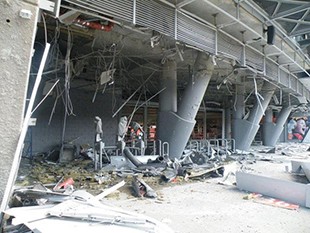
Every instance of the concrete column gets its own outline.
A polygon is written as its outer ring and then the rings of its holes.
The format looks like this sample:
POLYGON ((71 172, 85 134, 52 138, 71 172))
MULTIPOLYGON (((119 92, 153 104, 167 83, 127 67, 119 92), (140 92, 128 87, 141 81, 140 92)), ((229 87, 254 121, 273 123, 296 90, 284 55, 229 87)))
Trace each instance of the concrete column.
POLYGON ((266 81, 265 81, 263 85, 261 90, 261 94, 264 99, 259 102, 261 103, 260 105, 257 101, 253 108, 249 116, 248 121, 254 124, 254 125, 258 125, 265 111, 266 110, 273 95, 276 87, 272 84, 266 81))
POLYGON ((159 100, 160 104, 159 107, 159 111, 169 111, 176 112, 177 110, 177 71, 176 62, 173 60, 167 60, 163 68, 163 74, 160 83, 161 88, 167 88, 159 94, 159 100))
POLYGON ((259 123, 271 99, 273 94, 276 87, 272 84, 266 81, 265 81, 262 88, 260 93, 264 99, 260 101, 260 103, 257 101, 254 106, 250 113, 249 118, 246 120, 239 119, 235 119, 234 124, 235 133, 234 134, 234 138, 236 142, 236 149, 244 150, 248 150, 256 134, 259 129, 259 123))
POLYGON ((165 142, 169 142, 169 155, 172 159, 181 157, 184 149, 191 134, 195 124, 196 123, 195 118, 206 90, 212 74, 214 67, 213 62, 211 56, 201 52, 199 52, 195 62, 194 69, 194 82, 190 83, 186 88, 179 106, 177 113, 170 111, 163 111, 159 112, 158 117, 157 138, 165 142))
POLYGON ((179 105, 178 115, 186 120, 190 121, 194 121, 198 111, 211 77, 214 67, 211 57, 201 52, 199 52, 195 62, 194 69, 194 75, 195 77, 193 82, 188 84, 183 94, 182 99, 179 105))
POLYGON ((237 85, 235 86, 236 90, 236 94, 235 99, 236 97, 235 104, 233 107, 233 119, 242 119, 245 113, 245 106, 244 99, 245 101, 244 94, 244 86, 242 85, 237 85))
POLYGON ((0 167, 0 199, 2 203, 3 195, 6 186, 18 140, 21 131, 22 121, 24 115, 25 103, 29 72, 35 35, 38 12, 38 1, 34 0, 26 1, 0 1, 1 12, 0 17, 0 41, 1 45, 0 50, 0 68, 1 72, 0 87, 0 138, 1 144, 0 167), (29 12, 29 18, 22 18, 20 15, 21 9, 24 12, 29 12))
POLYGON ((272 123, 273 121, 273 110, 270 108, 268 108, 265 112, 264 123, 267 122, 268 123, 272 123))
POLYGON ((232 123, 231 118, 231 108, 229 107, 227 107, 224 109, 225 113, 225 139, 231 139, 231 128, 232 130, 231 123, 232 123))
POLYGON ((232 106, 232 126, 231 130, 232 136, 233 139, 237 138, 239 134, 239 131, 237 122, 241 121, 244 116, 245 109, 245 105, 244 100, 245 100, 244 93, 244 86, 242 85, 236 85, 235 88, 236 93, 234 103, 232 106))
POLYGON ((263 144, 266 146, 272 146, 274 147, 282 132, 284 128, 284 125, 291 112, 293 108, 293 106, 283 106, 277 118, 276 123, 274 123, 271 121, 265 121, 263 127, 263 144))

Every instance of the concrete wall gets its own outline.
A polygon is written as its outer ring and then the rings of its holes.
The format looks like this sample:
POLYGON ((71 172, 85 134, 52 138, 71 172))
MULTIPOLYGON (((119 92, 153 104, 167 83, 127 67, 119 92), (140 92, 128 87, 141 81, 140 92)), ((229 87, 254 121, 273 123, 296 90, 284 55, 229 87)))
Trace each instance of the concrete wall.
MULTIPOLYGON (((78 146, 81 144, 87 144, 94 145, 95 129, 94 117, 98 116, 102 119, 103 129, 103 139, 106 145, 114 145, 116 142, 116 138, 118 123, 118 116, 112 118, 112 94, 98 94, 94 103, 92 103, 94 92, 89 92, 79 89, 73 89, 70 91, 70 95, 72 102, 74 115, 67 117, 65 141, 70 141, 77 139, 74 144, 78 146)), ((36 126, 32 127, 33 145, 33 153, 46 152, 53 148, 56 145, 60 145, 62 136, 64 113, 64 106, 60 97, 58 101, 55 114, 54 113, 50 126, 48 123, 55 99, 54 97, 50 96, 46 100, 34 114, 33 117, 37 118, 37 122, 36 126)), ((40 92, 39 98, 43 98, 40 92)), ((116 100, 120 100, 117 96, 116 100)))
POLYGON ((17 144, 18 139, 20 132, 24 110, 25 98, 31 56, 36 25, 38 9, 36 0, 26 2, 18 0, 0 0, 0 6, 1 10, 0 19, 0 68, 1 72, 0 79, 0 139, 1 143, 0 164, 0 201, 2 201, 3 196, 17 144), (32 14, 30 19, 21 18, 19 15, 21 9, 29 10, 32 14))

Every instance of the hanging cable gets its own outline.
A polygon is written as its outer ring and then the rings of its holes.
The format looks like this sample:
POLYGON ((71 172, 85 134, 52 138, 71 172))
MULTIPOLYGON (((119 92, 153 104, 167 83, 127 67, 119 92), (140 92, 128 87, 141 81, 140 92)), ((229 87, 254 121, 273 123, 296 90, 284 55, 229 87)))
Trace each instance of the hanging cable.
POLYGON ((52 120, 53 115, 54 115, 57 103, 59 98, 64 96, 63 95, 64 90, 61 90, 61 88, 59 84, 57 87, 56 85, 56 88, 57 96, 56 96, 54 104, 50 115, 48 124, 49 126, 52 120))
POLYGON ((249 94, 244 101, 245 104, 247 101, 253 93, 255 90, 254 88, 249 94))
POLYGON ((158 95, 167 88, 165 87, 163 88, 148 99, 139 105, 134 112, 134 113, 141 107, 147 103, 158 95))
POLYGON ((46 45, 47 43, 47 30, 45 17, 43 11, 41 15, 43 21, 44 27, 45 42, 46 45))
POLYGON ((255 90, 255 95, 259 105, 262 111, 263 115, 265 115, 264 110, 264 109, 261 103, 260 98, 263 100, 265 99, 258 93, 256 79, 254 76, 253 78, 255 90))
POLYGON ((70 60, 72 45, 72 38, 70 30, 68 30, 67 50, 67 51, 65 59, 65 100, 65 113, 68 115, 74 115, 73 111, 73 107, 70 96, 70 90, 71 72, 71 60, 70 60))
POLYGON ((138 99, 139 100, 137 100, 134 108, 131 114, 130 115, 129 119, 127 123, 127 127, 125 128, 128 128, 135 113, 139 102, 142 95, 142 93, 141 91, 138 99))
POLYGON ((238 94, 236 89, 235 91, 235 95, 233 109, 234 107, 234 111, 237 111, 236 106, 237 102, 237 98, 238 94))
POLYGON ((144 84, 146 84, 148 80, 152 77, 155 72, 154 70, 149 77, 142 83, 130 97, 123 103, 120 107, 112 116, 113 119, 116 115, 126 104, 140 89, 140 88, 144 86, 144 84))
POLYGON ((31 114, 33 114, 37 109, 49 95, 57 84, 58 84, 59 80, 59 78, 50 89, 44 97, 37 105, 32 111, 31 114))

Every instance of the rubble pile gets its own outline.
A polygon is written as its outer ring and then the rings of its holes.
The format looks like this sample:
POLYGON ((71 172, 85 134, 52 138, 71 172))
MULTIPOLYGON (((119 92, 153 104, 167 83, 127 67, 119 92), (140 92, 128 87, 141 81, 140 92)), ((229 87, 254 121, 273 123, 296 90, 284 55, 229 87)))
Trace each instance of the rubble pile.
MULTIPOLYGON (((96 161, 95 157, 80 156, 69 162, 61 163, 57 161, 51 161, 43 156, 23 160, 14 189, 13 195, 9 204, 10 209, 6 213, 10 213, 14 216, 23 216, 26 208, 30 211, 36 211, 35 206, 44 210, 44 218, 62 217, 77 220, 78 223, 87 221, 94 222, 107 222, 118 227, 127 227, 141 230, 148 229, 147 233, 152 232, 156 224, 146 225, 145 217, 128 215, 121 216, 117 211, 108 216, 98 210, 105 207, 102 202, 107 197, 117 199, 124 195, 129 199, 134 198, 152 198, 158 201, 163 197, 158 190, 165 186, 179 184, 201 180, 211 177, 223 177, 217 184, 228 185, 236 185, 240 189, 260 194, 252 198, 252 193, 248 194, 255 202, 271 204, 275 206, 297 210, 299 205, 309 207, 305 204, 303 199, 296 201, 296 196, 283 195, 273 191, 272 187, 280 187, 284 189, 291 186, 299 192, 303 192, 304 186, 291 182, 250 174, 255 172, 250 166, 259 162, 281 163, 288 157, 292 162, 292 170, 290 174, 309 177, 309 163, 302 161, 293 161, 292 159, 302 155, 306 158, 310 155, 306 144, 301 149, 299 144, 281 145, 277 148, 259 147, 253 147, 250 152, 238 151, 218 150, 187 148, 180 159, 170 159, 168 155, 150 156, 134 155, 130 148, 125 147, 122 156, 111 155, 104 163, 101 169, 96 169, 96 161), (81 210, 91 205, 91 216, 81 210), (227 179, 233 175, 233 182, 227 179), (273 196, 280 199, 269 199, 273 196), (252 185, 260 181, 260 185, 252 185), (281 201, 287 199, 288 203, 281 201), (282 154, 286 151, 287 155, 282 154)), ((17 229, 16 227, 24 228, 29 225, 15 225, 12 232, 17 229)), ((22 223, 33 220, 23 219, 22 223)))
MULTIPOLYGON (((84 155, 78 157, 70 162, 62 163, 52 161, 43 156, 36 157, 31 160, 25 159, 21 162, 22 166, 19 172, 15 186, 14 198, 22 193, 17 190, 28 188, 32 189, 38 185, 47 188, 52 188, 53 191, 61 191, 54 189, 68 179, 72 180, 71 188, 75 190, 86 190, 93 195, 97 195, 105 189, 114 185, 124 180, 126 184, 122 191, 126 192, 130 197, 134 196, 139 197, 149 197, 156 198, 156 193, 151 187, 159 188, 161 186, 184 183, 196 179, 204 179, 211 176, 222 176, 224 171, 224 165, 228 159, 226 156, 215 156, 214 153, 209 155, 203 152, 199 152, 193 149, 185 151, 184 155, 179 159, 172 160, 165 156, 152 156, 145 162, 140 161, 145 156, 134 156, 127 146, 124 150, 124 156, 111 156, 110 162, 105 163, 101 170, 95 169, 94 160, 84 155), (120 166, 116 161, 121 158, 126 159, 125 163, 120 166)), ((33 200, 21 200, 25 198, 25 194, 18 198, 20 201, 14 202, 16 207, 17 202, 19 207, 24 204, 29 205, 29 203, 34 204, 33 200)), ((63 186, 61 192, 67 190, 63 186)))

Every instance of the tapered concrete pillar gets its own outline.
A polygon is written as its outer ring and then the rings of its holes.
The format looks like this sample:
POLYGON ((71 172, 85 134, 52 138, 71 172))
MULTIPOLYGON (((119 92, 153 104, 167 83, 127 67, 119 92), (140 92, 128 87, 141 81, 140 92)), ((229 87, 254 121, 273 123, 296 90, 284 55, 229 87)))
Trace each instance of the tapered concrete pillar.
POLYGON ((272 146, 274 147, 282 132, 284 128, 284 124, 285 124, 293 108, 293 106, 283 106, 276 120, 276 123, 274 123, 268 119, 264 122, 263 127, 263 144, 266 146, 272 146))
POLYGON ((244 116, 245 110, 245 106, 244 99, 245 101, 244 85, 239 85, 239 84, 235 86, 236 95, 235 98, 236 98, 234 106, 231 107, 233 107, 232 118, 235 119, 242 119, 244 116))
POLYGON ((230 107, 226 107, 225 110, 225 138, 227 139, 231 139, 232 122, 231 119, 231 109, 230 107))
POLYGON ((267 108, 266 112, 265 110, 264 124, 265 122, 268 123, 272 123, 273 121, 273 110, 271 108, 267 108))
POLYGON ((234 131, 234 138, 236 142, 236 149, 244 150, 248 150, 255 136, 259 129, 259 123, 274 93, 276 87, 272 84, 266 81, 265 81, 260 92, 263 98, 264 99, 259 102, 257 100, 247 120, 241 119, 234 119, 234 127, 233 125, 234 131))
MULTIPOLYGON (((194 66, 194 81, 188 84, 183 94, 181 102, 180 102, 178 111, 176 113, 172 111, 160 111, 158 115, 157 138, 164 142, 169 142, 169 154, 172 159, 181 157, 184 149, 190 137, 192 131, 196 123, 195 118, 206 90, 212 74, 214 67, 214 65, 211 57, 205 53, 199 52, 194 66)), ((160 106, 162 103, 160 101, 160 106)))
POLYGON ((162 112, 169 111, 176 112, 177 110, 177 71, 176 62, 173 60, 167 60, 163 68, 163 74, 161 80, 160 78, 160 83, 161 89, 166 88, 160 93, 159 98, 159 103, 160 103, 159 107, 159 111, 162 112))
POLYGON ((0 17, 0 26, 1 30, 0 37, 0 68, 1 72, 0 87, 0 138, 1 144, 0 167, 0 201, 2 202, 4 192, 7 182, 21 130, 22 120, 24 116, 28 78, 29 73, 36 28, 38 12, 38 1, 34 0, 24 1, 18 0, 12 1, 0 1, 1 12, 0 17))
MULTIPOLYGON (((166 115, 169 115, 173 113, 176 113, 177 109, 177 69, 175 61, 171 60, 167 60, 163 67, 163 73, 160 79, 160 89, 166 88, 159 94, 159 112, 157 118, 156 134, 156 138, 164 142, 168 140, 166 136, 167 131, 166 124, 164 124, 165 119, 166 115)), ((163 143, 159 143, 158 146, 160 147, 163 143)), ((162 150, 159 147, 157 151, 162 150)))
POLYGON ((238 138, 240 129, 238 129, 238 123, 236 122, 242 121, 243 117, 244 117, 245 107, 245 102, 244 104, 245 97, 244 90, 244 86, 239 84, 240 85, 236 85, 235 88, 236 93, 234 103, 232 107, 232 124, 231 128, 232 138, 234 139, 238 138))

